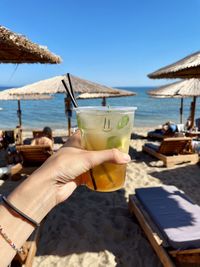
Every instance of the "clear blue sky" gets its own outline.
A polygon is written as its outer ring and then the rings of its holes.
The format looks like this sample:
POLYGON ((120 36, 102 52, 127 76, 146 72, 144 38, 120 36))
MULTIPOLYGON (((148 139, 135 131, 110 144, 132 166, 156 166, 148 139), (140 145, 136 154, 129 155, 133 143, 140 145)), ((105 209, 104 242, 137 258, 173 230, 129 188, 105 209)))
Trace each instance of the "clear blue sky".
POLYGON ((0 85, 22 85, 69 72, 80 77, 111 86, 148 86, 164 84, 167 80, 151 80, 147 78, 147 74, 159 68, 182 58, 193 52, 200 50, 200 0, 168 0, 164 1, 158 0, 61 0, 57 1, 49 0, 24 0, 16 1, 0 0, 0 7, 1 13, 0 24, 16 32, 23 34, 36 43, 47 46, 53 52, 61 56, 64 62, 60 65, 20 64, 16 70, 16 65, 8 64, 0 64, 0 85))

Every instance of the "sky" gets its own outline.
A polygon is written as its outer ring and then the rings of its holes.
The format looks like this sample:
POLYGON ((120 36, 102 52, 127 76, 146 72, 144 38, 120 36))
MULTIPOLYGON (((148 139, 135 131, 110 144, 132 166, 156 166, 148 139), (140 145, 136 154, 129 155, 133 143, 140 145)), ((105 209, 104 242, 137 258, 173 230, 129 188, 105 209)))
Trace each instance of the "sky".
POLYGON ((57 65, 43 64, 0 64, 0 86, 20 86, 69 72, 80 77, 109 86, 157 86, 171 82, 174 80, 152 80, 148 78, 147 74, 176 61, 190 54, 200 50, 200 0, 102 0, 61 0, 57 1, 49 0, 22 0, 16 1, 0 0, 0 7, 1 13, 0 24, 15 32, 23 34, 32 41, 41 45, 47 46, 50 51, 62 57, 62 63, 57 65))

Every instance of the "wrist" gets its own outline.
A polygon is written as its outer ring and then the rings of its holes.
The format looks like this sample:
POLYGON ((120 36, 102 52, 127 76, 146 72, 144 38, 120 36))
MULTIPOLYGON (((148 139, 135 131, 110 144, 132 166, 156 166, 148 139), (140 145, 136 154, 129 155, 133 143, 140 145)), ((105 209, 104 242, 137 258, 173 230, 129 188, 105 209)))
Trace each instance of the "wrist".
POLYGON ((25 180, 8 196, 8 200, 16 207, 28 216, 34 220, 39 223, 46 215, 56 204, 55 199, 55 191, 51 177, 51 173, 44 168, 40 168, 25 180))

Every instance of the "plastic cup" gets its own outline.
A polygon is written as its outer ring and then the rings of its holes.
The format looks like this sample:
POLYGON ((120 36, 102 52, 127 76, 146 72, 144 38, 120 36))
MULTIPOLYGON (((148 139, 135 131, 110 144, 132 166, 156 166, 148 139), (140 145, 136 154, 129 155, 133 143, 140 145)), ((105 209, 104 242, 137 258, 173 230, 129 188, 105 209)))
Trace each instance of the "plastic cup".
MULTIPOLYGON (((116 148, 125 153, 128 153, 130 141, 130 138, 133 126, 134 114, 137 107, 93 107, 80 107, 75 109, 77 116, 77 121, 78 127, 81 131, 81 135, 82 145, 86 150, 96 150, 94 151, 116 148)), ((95 167, 85 174, 85 183, 87 187, 93 190, 103 192, 108 192, 117 190, 123 187, 125 179, 126 171, 126 164, 104 163, 95 167)))

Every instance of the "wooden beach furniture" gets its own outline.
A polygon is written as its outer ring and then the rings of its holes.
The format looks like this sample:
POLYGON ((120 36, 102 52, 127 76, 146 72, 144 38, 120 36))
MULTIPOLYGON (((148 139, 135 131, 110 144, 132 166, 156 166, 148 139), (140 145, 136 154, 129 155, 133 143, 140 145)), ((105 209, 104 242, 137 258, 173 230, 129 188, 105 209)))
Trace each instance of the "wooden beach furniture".
POLYGON ((41 225, 36 229, 34 231, 28 240, 28 241, 25 242, 23 246, 22 246, 25 253, 23 254, 18 252, 12 262, 12 265, 10 266, 19 266, 28 267, 32 267, 34 258, 36 254, 41 230, 42 225, 41 225))
POLYGON ((22 156, 23 160, 23 165, 26 166, 38 166, 42 164, 45 160, 53 154, 53 151, 51 147, 50 146, 42 145, 17 145, 16 147, 17 151, 19 151, 22 156))
POLYGON ((175 132, 171 132, 165 131, 165 132, 161 129, 156 129, 153 131, 149 131, 147 134, 147 138, 154 140, 162 140, 166 138, 175 137, 179 137, 183 136, 185 132, 184 125, 185 124, 179 124, 175 125, 177 126, 177 131, 175 132))
POLYGON ((147 133, 147 137, 148 139, 157 140, 162 140, 166 138, 174 137, 174 133, 168 134, 165 133, 165 134, 161 132, 162 131, 158 129, 154 131, 150 131, 147 133))
POLYGON ((200 266, 200 206, 196 204, 183 192, 174 186, 164 186, 160 187, 141 188, 135 190, 135 194, 129 196, 129 210, 137 219, 146 236, 156 253, 164 267, 173 267, 177 266, 186 267, 195 267, 200 266))
POLYGON ((42 137, 43 135, 43 131, 41 130, 34 130, 32 131, 33 137, 34 138, 42 137))
POLYGON ((174 138, 167 138, 163 140, 159 146, 152 143, 146 143, 142 148, 143 151, 163 161, 164 165, 168 167, 178 164, 188 162, 195 164, 199 161, 199 159, 198 154, 193 152, 192 149, 192 139, 188 137, 176 137, 174 138))

